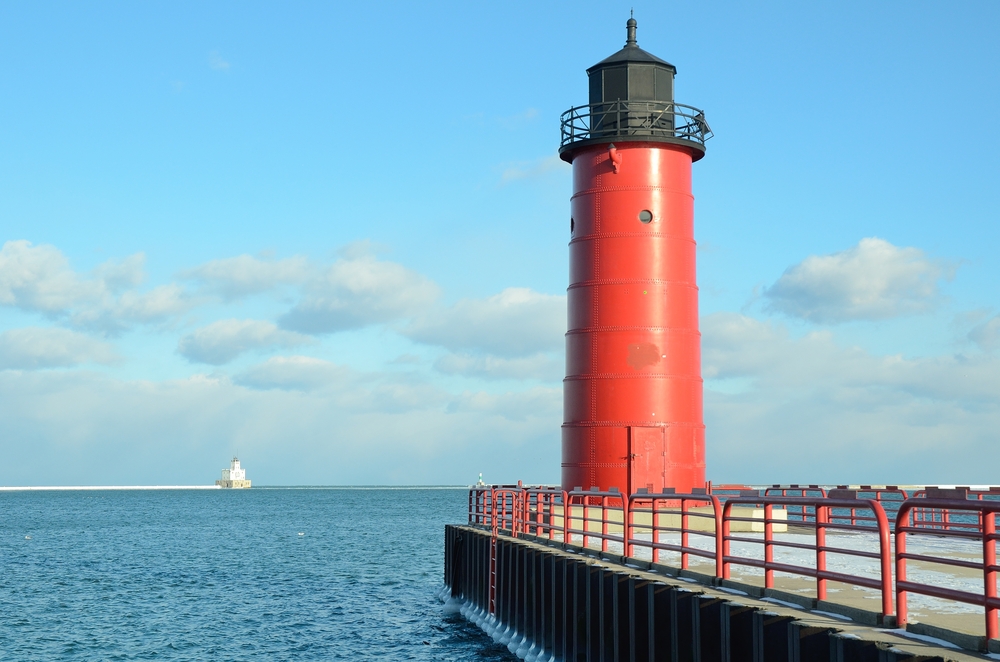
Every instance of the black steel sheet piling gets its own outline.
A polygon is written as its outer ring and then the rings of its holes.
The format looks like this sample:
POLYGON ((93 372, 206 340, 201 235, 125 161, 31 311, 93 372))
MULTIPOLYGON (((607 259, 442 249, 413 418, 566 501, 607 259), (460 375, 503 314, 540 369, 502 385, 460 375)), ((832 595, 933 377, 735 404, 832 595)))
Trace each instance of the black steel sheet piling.
POLYGON ((581 554, 579 548, 568 550, 549 540, 525 541, 466 526, 446 526, 444 565, 445 593, 478 613, 491 613, 492 632, 513 650, 534 659, 567 662, 927 662, 978 659, 925 643, 886 642, 884 632, 858 624, 845 625, 811 612, 777 606, 749 596, 740 599, 716 589, 680 582, 674 577, 655 574, 581 554), (905 652, 906 647, 916 648, 923 653, 905 652), (871 632, 874 641, 861 636, 871 632))
POLYGON ((726 625, 727 651, 729 662, 756 662, 754 651, 759 647, 758 641, 761 635, 754 626, 754 610, 744 605, 731 603, 722 603, 721 608, 726 625))
POLYGON ((565 637, 566 625, 565 620, 567 596, 568 589, 566 585, 567 565, 565 559, 557 556, 551 556, 552 570, 552 627, 550 643, 550 649, 554 657, 558 659, 563 659, 565 655, 565 637))
POLYGON ((720 599, 698 595, 697 602, 697 608, 699 613, 700 635, 701 639, 700 646, 701 654, 700 658, 702 662, 728 662, 729 653, 728 646, 728 622, 726 618, 728 614, 723 612, 722 605, 726 603, 720 599))
POLYGON ((658 625, 654 633, 654 659, 658 662, 672 662, 679 659, 677 605, 677 592, 675 588, 659 585, 654 588, 654 616, 658 625))
POLYGON ((653 634, 655 627, 655 621, 653 617, 653 582, 634 577, 630 577, 628 581, 629 589, 629 637, 632 647, 629 658, 629 662, 633 662, 652 659, 653 643, 653 634))

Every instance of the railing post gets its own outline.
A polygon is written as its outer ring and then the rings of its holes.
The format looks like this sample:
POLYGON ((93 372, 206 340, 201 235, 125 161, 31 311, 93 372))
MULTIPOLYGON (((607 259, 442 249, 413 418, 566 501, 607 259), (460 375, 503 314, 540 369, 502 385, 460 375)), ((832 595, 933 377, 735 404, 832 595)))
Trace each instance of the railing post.
POLYGON ((730 540, 731 526, 729 517, 731 512, 732 504, 728 501, 724 506, 722 520, 722 551, 720 557, 722 564, 722 579, 730 579, 730 564, 727 558, 730 554, 730 540))
POLYGON ((983 526, 983 551, 984 573, 986 606, 985 610, 986 628, 986 635, 988 639, 998 639, 998 609, 990 605, 990 600, 997 598, 996 571, 993 569, 996 563, 995 535, 996 531, 996 512, 985 512, 981 510, 983 526))
POLYGON ((722 543, 723 531, 721 502, 717 496, 710 495, 711 502, 713 509, 713 519, 715 526, 715 549, 716 571, 716 577, 723 578, 722 543))
POLYGON ((772 504, 765 503, 764 510, 764 552, 765 560, 765 588, 773 588, 774 572, 770 565, 773 563, 773 549, 772 545, 773 533, 773 527, 772 520, 773 508, 772 504))
POLYGON ((910 511, 904 503, 897 515, 895 534, 896 571, 896 601, 897 627, 904 628, 907 622, 908 614, 906 591, 899 588, 900 583, 907 581, 906 568, 906 532, 904 528, 910 525, 910 511))
POLYGON ((569 522, 570 522, 571 508, 567 490, 562 490, 563 514, 563 541, 566 545, 571 543, 571 538, 569 522))
POLYGON ((602 527, 601 531, 602 535, 602 541, 601 548, 604 552, 608 551, 609 518, 608 513, 608 497, 604 495, 601 499, 602 523, 602 527))
POLYGON ((624 516, 625 524, 624 532, 625 554, 627 558, 634 558, 634 547, 632 542, 633 536, 633 523, 632 494, 625 498, 624 494, 622 498, 625 505, 625 512, 624 516))
POLYGON ((816 545, 817 592, 817 600, 827 600, 827 580, 820 575, 826 571, 826 528, 824 525, 828 522, 829 510, 827 506, 816 505, 814 507, 816 523, 816 531, 815 535, 816 545))
POLYGON ((889 523, 883 507, 878 501, 868 501, 874 515, 879 534, 881 587, 882 601, 882 612, 885 617, 893 614, 892 591, 892 551, 891 547, 889 523))
MULTIPOLYGON (((496 512, 497 508, 496 499, 496 492, 495 488, 491 487, 489 489, 489 504, 488 525, 492 530, 496 530, 498 526, 496 522, 496 512)), ((485 494, 484 496, 484 503, 485 501, 485 494)))
POLYGON ((655 497, 652 498, 650 503, 651 519, 651 539, 653 543, 652 558, 652 563, 659 563, 660 550, 657 545, 660 543, 660 531, 658 523, 658 514, 656 505, 658 501, 655 497))
MULTIPOLYGON (((681 545, 684 550, 686 550, 689 543, 688 526, 687 501, 681 497, 681 545)), ((686 551, 682 551, 681 556, 681 569, 688 569, 689 556, 686 551)))
POLYGON ((549 494, 548 511, 549 518, 548 531, 550 540, 555 540, 555 521, 554 510, 556 494, 554 492, 549 494))

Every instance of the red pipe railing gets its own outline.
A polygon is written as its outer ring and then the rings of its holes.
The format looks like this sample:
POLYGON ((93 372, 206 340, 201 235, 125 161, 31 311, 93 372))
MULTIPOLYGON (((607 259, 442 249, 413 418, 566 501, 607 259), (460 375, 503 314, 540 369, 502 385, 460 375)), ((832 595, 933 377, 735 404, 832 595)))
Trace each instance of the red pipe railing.
POLYGON ((494 538, 500 531, 509 532, 512 537, 517 537, 519 533, 524 533, 524 498, 523 489, 506 487, 492 490, 491 528, 494 538))
MULTIPOLYGON (((619 543, 627 557, 634 558, 636 548, 649 548, 653 562, 660 562, 661 552, 680 553, 681 568, 688 568, 692 556, 715 561, 715 577, 730 579, 732 565, 763 568, 765 588, 773 588, 775 572, 815 578, 817 599, 827 600, 827 582, 840 582, 881 591, 882 615, 892 615, 894 592, 898 625, 905 626, 908 618, 907 595, 912 593, 984 607, 987 636, 992 639, 1000 637, 1000 600, 997 589, 999 566, 996 557, 996 513, 1000 512, 1000 490, 932 489, 909 495, 903 489, 861 487, 859 492, 876 498, 858 498, 855 490, 830 489, 825 497, 762 496, 755 490, 745 490, 740 494, 714 494, 638 493, 627 496, 615 491, 566 491, 552 487, 476 486, 469 491, 469 523, 515 537, 525 533, 589 547, 593 541, 600 540, 600 548, 607 552, 610 543, 619 543), (982 572, 983 592, 966 591, 912 581, 907 576, 907 563, 913 561, 982 572), (982 548, 982 561, 908 552, 907 538, 915 535, 976 541, 982 548), (877 578, 831 571, 828 567, 828 556, 841 555, 870 559, 878 562, 877 578), (878 549, 860 550, 829 545, 827 531, 876 533, 878 549), (810 550, 815 556, 815 566, 775 562, 775 549, 810 550), (814 538, 810 543, 775 537, 775 525, 812 529, 814 538), (763 545, 763 559, 732 554, 732 542, 763 545), (894 523, 896 579, 893 583, 890 526, 883 504, 899 507, 894 523), (733 534, 736 522, 763 525, 762 538, 733 534), (791 521, 775 517, 775 509, 782 507, 802 518, 791 521), (740 507, 763 508, 763 520, 734 510, 740 507), (712 540, 708 547, 691 544, 699 540, 712 540)), ((816 488, 793 486, 776 489, 810 490, 816 488)), ((719 491, 743 486, 718 486, 719 491)))
POLYGON ((734 564, 762 568, 765 573, 765 588, 774 588, 774 572, 780 572, 816 578, 817 599, 827 600, 827 580, 876 589, 881 592, 883 616, 893 614, 892 601, 891 555, 889 523, 881 506, 876 500, 796 497, 741 497, 729 499, 724 506, 722 521, 722 578, 730 579, 730 566, 734 564), (878 524, 879 552, 827 546, 826 530, 839 530, 858 531, 859 527, 831 521, 832 509, 855 509, 863 505, 873 512, 878 524), (773 510, 775 505, 800 508, 804 513, 807 507, 812 509, 811 518, 793 522, 794 526, 811 528, 815 531, 814 545, 774 538, 775 523, 789 525, 788 519, 775 519, 773 510), (831 571, 827 569, 827 554, 837 554, 879 560, 880 579, 831 571), (815 553, 815 567, 802 566, 776 562, 773 557, 775 548, 810 550, 815 553), (764 560, 730 554, 732 541, 764 545, 764 560), (763 523, 763 539, 731 535, 732 522, 763 523), (733 508, 741 505, 753 508, 763 506, 763 519, 733 515, 733 508))
POLYGON ((1000 511, 1000 501, 970 501, 928 497, 921 499, 909 499, 900 509, 896 519, 895 535, 896 543, 896 593, 899 626, 905 626, 908 619, 907 593, 912 593, 984 607, 987 638, 996 639, 1000 633, 998 615, 1000 600, 997 596, 997 572, 1000 568, 996 562, 996 513, 1000 511), (975 570, 983 573, 984 591, 980 594, 910 581, 907 576, 907 560, 975 570), (982 562, 907 552, 907 535, 927 535, 974 540, 982 544, 982 562), (931 526, 914 521, 917 509, 934 509, 950 513, 967 513, 970 519, 977 519, 978 523, 953 521, 946 527, 940 524, 931 526))
POLYGON ((491 521, 492 495, 493 487, 489 486, 474 486, 470 488, 469 495, 468 523, 472 525, 491 526, 491 521))
MULTIPOLYGON (((825 488, 817 485, 804 485, 793 484, 789 485, 773 485, 764 489, 763 497, 814 497, 825 498, 827 495, 825 488)), ((808 505, 798 505, 796 509, 786 508, 789 521, 805 521, 815 514, 808 511, 808 505)))
POLYGON ((722 529, 722 504, 718 496, 705 494, 685 494, 669 493, 651 494, 642 491, 628 497, 625 556, 634 558, 634 547, 651 548, 652 563, 659 563, 661 550, 680 553, 681 569, 688 569, 690 555, 711 559, 715 562, 717 576, 721 576, 721 557, 718 553, 718 542, 722 529), (691 536, 713 539, 713 551, 691 545, 691 536), (691 517, 712 522, 709 531, 691 525, 691 517), (679 545, 660 540, 663 533, 679 534, 679 545), (691 511, 689 503, 700 503, 711 507, 711 512, 691 511), (635 524, 635 514, 649 514, 649 524, 635 524), (636 530, 650 533, 651 539, 647 541, 635 538, 636 530), (677 525, 662 524, 663 517, 677 516, 677 525))
POLYGON ((601 551, 608 551, 608 542, 622 543, 624 550, 625 540, 624 530, 626 519, 627 498, 612 487, 612 491, 582 490, 567 491, 567 502, 564 529, 564 542, 571 544, 575 534, 582 537, 583 547, 588 547, 588 541, 593 538, 601 539, 601 551), (608 516, 609 512, 617 511, 621 513, 621 522, 611 521, 608 516), (621 535, 615 535, 610 532, 612 526, 622 529, 621 535), (599 508, 600 518, 591 517, 595 508, 599 508), (590 524, 600 524, 600 531, 594 531, 590 524), (575 514, 574 505, 580 508, 580 517, 575 514), (574 521, 582 525, 580 529, 573 528, 574 521))
POLYGON ((533 535, 547 537, 551 540, 555 540, 557 532, 561 534, 565 541, 567 520, 565 514, 568 501, 567 492, 558 488, 542 487, 524 489, 524 506, 525 532, 533 535), (558 517, 563 521, 562 526, 556 527, 555 522, 558 517))
MULTIPOLYGON (((894 486, 874 487, 867 485, 862 485, 855 489, 849 489, 843 484, 834 490, 830 490, 828 494, 833 495, 847 491, 853 493, 855 497, 863 500, 872 499, 879 502, 882 506, 887 518, 891 521, 895 521, 895 516, 900 506, 908 497, 907 491, 894 486)), ((876 528, 877 524, 872 516, 860 515, 853 509, 850 514, 850 520, 853 525, 876 528)), ((840 520, 840 515, 835 518, 840 520)))
MULTIPOLYGON (((944 530, 959 529, 979 531, 982 527, 983 523, 981 516, 977 522, 968 521, 961 519, 952 521, 950 508, 935 508, 927 506, 912 509, 913 525, 927 528, 944 530)), ((992 487, 986 490, 971 490, 967 487, 941 488, 929 488, 915 492, 914 497, 932 499, 936 498, 984 501, 1000 501, 1000 488, 992 487)))

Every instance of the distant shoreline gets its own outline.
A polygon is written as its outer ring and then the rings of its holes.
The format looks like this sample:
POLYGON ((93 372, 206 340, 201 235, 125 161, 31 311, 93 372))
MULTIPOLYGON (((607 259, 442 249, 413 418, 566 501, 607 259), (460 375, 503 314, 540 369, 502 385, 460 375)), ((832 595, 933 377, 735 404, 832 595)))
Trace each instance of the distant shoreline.
MULTIPOLYGON (((156 490, 219 490, 224 489, 217 485, 182 485, 166 486, 156 485, 154 486, 0 486, 0 492, 33 491, 69 491, 156 490)), ((318 485, 314 486, 260 486, 246 489, 258 490, 265 489, 284 489, 288 490, 301 489, 360 490, 445 490, 468 489, 468 485, 420 485, 398 486, 389 485, 325 486, 318 485)))
POLYGON ((0 486, 0 491, 70 491, 93 490, 214 490, 223 488, 216 485, 181 485, 179 486, 9 486, 0 486))

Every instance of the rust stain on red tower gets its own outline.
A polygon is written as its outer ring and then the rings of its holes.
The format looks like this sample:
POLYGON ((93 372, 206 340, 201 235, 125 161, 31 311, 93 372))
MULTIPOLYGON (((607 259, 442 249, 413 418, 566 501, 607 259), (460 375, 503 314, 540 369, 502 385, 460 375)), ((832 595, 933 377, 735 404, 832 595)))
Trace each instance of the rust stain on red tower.
POLYGON ((564 384, 564 421, 562 435, 562 485, 567 489, 613 488, 633 494, 640 488, 686 492, 705 486, 703 402, 691 180, 692 163, 704 156, 704 141, 712 135, 701 110, 673 103, 674 66, 637 47, 635 19, 628 19, 625 48, 589 69, 589 104, 568 110, 562 117, 561 157, 573 165, 566 377, 564 384))

